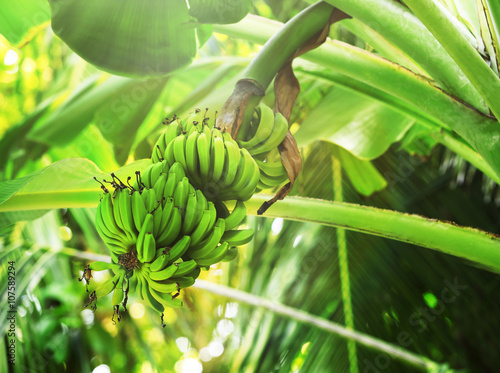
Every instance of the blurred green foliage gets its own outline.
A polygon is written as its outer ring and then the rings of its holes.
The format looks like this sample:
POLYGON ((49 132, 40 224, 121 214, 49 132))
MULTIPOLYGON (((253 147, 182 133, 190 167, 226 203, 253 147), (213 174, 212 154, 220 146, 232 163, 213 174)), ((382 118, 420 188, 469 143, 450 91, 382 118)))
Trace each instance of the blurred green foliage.
MULTIPOLYGON (((22 215, 15 224, 0 228, 1 287, 2 305, 6 305, 7 259, 16 261, 16 372, 299 372, 409 372, 418 371, 377 352, 357 347, 357 364, 350 360, 346 340, 319 329, 231 299, 194 288, 183 290, 185 308, 166 312, 164 329, 158 316, 131 297, 128 313, 115 325, 110 299, 101 299, 95 313, 85 307, 88 295, 78 278, 88 261, 84 256, 109 254, 94 228, 95 208, 53 210, 33 221, 22 215)), ((200 277, 345 324, 341 282, 349 280, 355 329, 462 372, 499 372, 497 349, 500 327, 496 310, 499 305, 499 277, 448 255, 373 236, 347 231, 349 279, 340 279, 337 229, 287 220, 248 217, 247 224, 257 232, 253 241, 241 249, 235 262, 218 264, 200 277)), ((149 156, 164 117, 184 114, 196 107, 220 107, 231 92, 239 75, 259 49, 256 45, 215 33, 202 47, 192 65, 163 79, 151 94, 139 116, 130 115, 129 141, 113 141, 102 120, 119 103, 132 110, 127 101, 143 82, 134 80, 131 84, 101 72, 75 54, 46 27, 21 49, 0 38, 0 181, 18 178, 65 158, 80 157, 91 160, 107 173, 130 161, 149 156), (57 141, 42 138, 48 125, 57 141), (105 89, 118 80, 117 89, 105 89), (69 137, 57 136, 64 129, 69 137)), ((328 142, 329 136, 302 138, 303 170, 292 194, 329 200, 334 200, 333 156, 340 160, 343 169, 341 182, 344 201, 417 214, 499 233, 498 186, 465 160, 432 140, 418 125, 400 127, 389 140, 376 139, 376 131, 357 137, 371 137, 382 150, 364 157, 328 142)), ((322 117, 320 127, 339 117, 325 118, 329 98, 341 95, 346 102, 355 101, 356 96, 321 76, 325 68, 299 60, 297 71, 302 90, 291 117, 293 131, 314 115, 322 117)), ((290 1, 255 1, 251 12, 286 22, 308 2, 290 1)), ((336 125, 383 125, 396 116, 384 117, 378 122, 370 116, 355 117, 348 104, 336 125)), ((381 52, 350 31, 353 27, 335 26, 331 36, 376 53, 381 52)), ((1 339, 0 371, 7 371, 6 338, 1 339)), ((2 306, 0 324, 6 330, 6 310, 2 306)), ((273 104, 272 86, 264 100, 273 104)), ((104 281, 102 274, 95 274, 94 282, 104 281)), ((321 131, 305 127, 299 131, 321 131)))

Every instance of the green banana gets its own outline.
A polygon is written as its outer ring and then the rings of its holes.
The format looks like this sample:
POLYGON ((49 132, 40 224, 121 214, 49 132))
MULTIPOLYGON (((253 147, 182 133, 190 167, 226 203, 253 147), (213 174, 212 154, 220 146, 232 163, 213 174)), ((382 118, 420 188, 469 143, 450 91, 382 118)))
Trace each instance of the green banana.
POLYGON ((276 113, 274 120, 274 124, 272 132, 270 136, 262 143, 249 149, 249 153, 253 156, 269 152, 278 146, 282 142, 286 135, 288 131, 288 123, 281 113, 276 113))
POLYGON ((148 232, 145 236, 144 240, 143 249, 143 261, 146 262, 150 262, 154 259, 156 252, 156 244, 155 239, 153 234, 148 232))
POLYGON ((160 249, 156 251, 160 251, 160 255, 154 260, 150 267, 150 271, 158 271, 163 269, 170 263, 172 263, 184 255, 189 248, 191 241, 191 236, 185 235, 179 240, 170 248, 160 249))
POLYGON ((124 274, 119 278, 114 290, 112 300, 112 305, 115 306, 120 304, 124 298, 123 283, 123 281, 125 276, 124 274))
POLYGON ((232 184, 237 174, 238 170, 238 166, 240 163, 241 155, 240 150, 237 145, 235 145, 233 141, 224 141, 225 155, 224 175, 223 178, 224 186, 228 186, 232 184))
POLYGON ((227 252, 229 248, 229 244, 228 242, 224 242, 218 246, 211 254, 203 258, 197 260, 198 265, 203 267, 212 265, 213 264, 220 262, 225 257, 227 252))
POLYGON ((183 276, 188 274, 192 272, 197 266, 197 262, 194 260, 189 260, 179 263, 175 263, 171 265, 176 266, 177 266, 177 270, 175 273, 175 277, 179 276, 183 276))
POLYGON ((142 272, 141 271, 141 275, 138 279, 138 288, 140 284, 140 296, 143 300, 146 306, 147 306, 154 310, 159 312, 163 312, 164 310, 164 306, 154 298, 150 291, 150 287, 148 281, 142 272))
POLYGON ((238 246, 246 244, 252 240, 254 231, 252 230, 254 229, 246 229, 242 230, 227 230, 222 237, 222 241, 227 241, 230 245, 234 246, 238 246))
POLYGON ((188 177, 184 177, 177 185, 177 186, 174 193, 174 202, 175 206, 182 210, 184 213, 185 211, 187 202, 190 190, 190 185, 188 177))
POLYGON ((151 288, 149 289, 152 295, 164 308, 168 307, 173 308, 178 308, 182 307, 182 301, 179 300, 181 299, 175 298, 169 294, 162 293, 158 292, 154 289, 151 288))
POLYGON ((219 243, 224 233, 225 223, 224 219, 219 218, 209 236, 204 240, 195 245, 192 245, 187 253, 190 258, 198 260, 199 259, 209 255, 216 247, 219 243))
POLYGON ((222 260, 220 261, 227 262, 234 260, 238 255, 238 248, 234 246, 232 246, 227 250, 226 254, 222 260))
POLYGON ((197 139, 197 147, 199 163, 200 175, 203 183, 207 183, 210 169, 210 149, 207 138, 210 138, 204 134, 206 133, 201 133, 197 139))
POLYGON ((188 199, 186 204, 185 215, 183 221, 182 230, 183 235, 192 231, 196 222, 198 215, 201 215, 197 208, 198 203, 197 196, 196 192, 188 194, 188 199))
POLYGON ((181 230, 182 226, 182 215, 178 208, 174 206, 173 210, 172 215, 166 230, 163 232, 157 240, 157 245, 160 247, 164 247, 169 245, 176 240, 181 230))
POLYGON ((270 177, 280 177, 284 175, 286 176, 287 174, 286 170, 281 161, 277 162, 266 162, 259 160, 255 159, 255 161, 262 172, 270 177))
POLYGON ((185 169, 183 167, 179 162, 174 162, 170 167, 169 174, 175 173, 177 176, 178 180, 182 180, 185 176, 186 177, 185 169))
POLYGON ((201 185, 201 178, 199 177, 198 170, 199 161, 198 157, 197 142, 198 136, 201 134, 197 131, 195 131, 189 135, 186 141, 185 151, 186 165, 190 180, 194 181, 194 184, 201 185))
POLYGON ((272 135, 274 126, 275 117, 272 109, 265 105, 261 104, 256 109, 257 114, 260 118, 258 126, 254 135, 250 140, 246 141, 242 141, 238 140, 238 144, 243 148, 250 149, 264 142, 272 135))
POLYGON ((150 277, 152 280, 159 281, 165 280, 170 278, 174 276, 178 270, 178 266, 174 264, 173 264, 161 270, 157 271, 151 271, 150 273, 150 277))
POLYGON ((224 165, 225 151, 224 142, 221 137, 213 135, 212 141, 213 145, 211 149, 210 170, 211 176, 210 180, 216 184, 221 178, 223 173, 224 165))
POLYGON ((147 213, 146 207, 139 191, 134 191, 132 194, 132 203, 131 201, 132 209, 132 213, 134 222, 137 232, 139 232, 141 228, 145 218, 148 212, 147 213))
POLYGON ((144 247, 146 235, 148 233, 152 234, 154 230, 154 218, 153 214, 149 213, 148 212, 145 219, 138 236, 137 241, 136 247, 137 253, 137 258, 138 258, 140 262, 144 262, 144 247))
POLYGON ((232 212, 225 219, 225 227, 226 231, 235 229, 236 228, 242 223, 246 216, 246 208, 243 201, 238 200, 232 212))

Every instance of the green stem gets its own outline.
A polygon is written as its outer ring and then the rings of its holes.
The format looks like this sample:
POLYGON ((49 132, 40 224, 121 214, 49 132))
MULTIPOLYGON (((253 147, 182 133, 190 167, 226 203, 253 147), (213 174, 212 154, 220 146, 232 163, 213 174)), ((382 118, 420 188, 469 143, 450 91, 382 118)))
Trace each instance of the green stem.
MULTIPOLYGON (((337 228, 337 244, 338 250, 339 268, 344 315, 346 328, 354 330, 354 320, 351 297, 347 247, 346 232, 344 228, 337 228)), ((339 160, 332 154, 333 181, 334 189, 334 201, 343 202, 342 173, 342 168, 339 160)), ((359 373, 358 367, 356 347, 356 342, 352 340, 348 340, 347 345, 349 360, 350 373, 359 373)))
POLYGON ((255 80, 265 89, 269 86, 275 76, 287 60, 293 56, 293 54, 313 36, 322 30, 328 22, 331 14, 334 8, 329 4, 322 2, 318 2, 304 10, 288 22, 275 33, 265 44, 250 64, 243 74, 243 78, 255 80))
POLYGON ((277 314, 291 319, 323 330, 346 339, 357 343, 375 351, 387 354, 393 358, 401 361, 422 371, 427 371, 438 368, 438 364, 411 352, 368 335, 345 327, 337 323, 312 315, 308 313, 259 296, 225 286, 198 279, 193 287, 200 289, 244 303, 263 308, 277 314))
MULTIPOLYGON (((264 308, 272 312, 318 328, 337 335, 350 341, 355 341, 360 344, 373 350, 386 353, 395 359, 399 360, 409 365, 425 371, 438 367, 438 364, 432 361, 366 334, 345 327, 341 325, 294 308, 286 306, 280 303, 239 290, 207 281, 197 279, 193 287, 236 300, 251 305, 264 308)), ((76 259, 110 262, 111 258, 103 255, 84 252, 70 248, 64 248, 58 252, 76 259)))
MULTIPOLYGON (((500 128, 497 121, 464 104, 455 98, 445 93, 427 80, 400 66, 366 51, 338 41, 329 40, 320 47, 304 55, 304 59, 317 63, 345 76, 371 86, 397 98, 438 122, 457 132, 477 151, 498 175, 500 175, 500 157, 498 157, 498 139, 500 139, 500 128)), ((279 24, 266 21, 254 16, 245 18, 240 24, 216 28, 218 32, 223 32, 230 36, 237 36, 256 43, 262 43, 270 37, 273 27, 277 29, 279 24), (258 32, 251 32, 257 28, 258 32)))
MULTIPOLYGON (((353 204, 298 197, 289 197, 275 204, 265 213, 265 217, 279 217, 299 221, 313 222, 329 226, 342 227, 346 229, 388 238, 428 248, 466 259, 489 270, 500 273, 500 238, 491 233, 467 227, 461 227, 451 223, 447 223, 415 215, 353 204)), ((91 190, 78 190, 71 193, 63 193, 56 191, 51 193, 45 192, 43 196, 36 193, 17 193, 5 203, 0 205, 0 212, 41 209, 47 209, 77 207, 95 207, 98 202, 98 189, 91 190)), ((257 211, 262 204, 273 196, 262 194, 256 194, 246 203, 248 215, 257 215, 257 211)))
MULTIPOLYGON (((500 238, 494 234, 468 227, 461 227, 454 224, 427 218, 421 216, 347 203, 329 201, 299 197, 289 197, 271 206, 264 216, 269 217, 279 217, 292 220, 312 222, 329 226, 340 227, 351 230, 388 238, 424 247, 465 259, 494 272, 500 273, 500 238)), ((264 201, 269 199, 269 195, 255 194, 252 199, 246 202, 247 213, 251 215, 257 215, 257 211, 264 201)))

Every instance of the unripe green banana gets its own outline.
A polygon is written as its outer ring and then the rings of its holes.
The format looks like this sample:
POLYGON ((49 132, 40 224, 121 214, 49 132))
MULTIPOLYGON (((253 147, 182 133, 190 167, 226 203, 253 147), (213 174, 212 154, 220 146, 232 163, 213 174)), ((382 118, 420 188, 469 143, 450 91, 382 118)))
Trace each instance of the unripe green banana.
POLYGON ((238 255, 238 248, 233 246, 227 250, 226 254, 222 260, 220 261, 224 262, 228 262, 234 260, 238 255))
POLYGON ((143 252, 143 262, 150 262, 154 259, 156 252, 156 244, 155 239, 153 233, 151 233, 147 232, 144 239, 143 252))
POLYGON ((177 266, 177 270, 174 277, 188 275, 186 274, 192 273, 192 271, 196 269, 198 263, 194 260, 189 260, 179 263, 175 263, 171 265, 176 266, 177 266))
POLYGON ((132 194, 132 212, 135 226, 137 231, 139 232, 141 228, 145 218, 148 212, 144 203, 144 201, 139 191, 134 191, 132 194))
POLYGON ((198 260, 199 259, 209 255, 216 248, 220 241, 224 233, 225 223, 224 219, 218 219, 209 237, 197 244, 192 246, 188 252, 186 253, 190 258, 198 260))
POLYGON ((149 213, 148 213, 142 226, 137 239, 137 243, 136 247, 137 253, 137 257, 139 261, 144 262, 144 257, 145 241, 147 233, 152 234, 154 230, 154 218, 153 214, 149 213))
POLYGON ((238 140, 238 143, 242 148, 251 149, 260 144, 266 142, 273 132, 274 124, 275 117, 272 109, 265 105, 261 104, 256 108, 256 112, 259 119, 258 126, 253 137, 247 141, 238 140))
POLYGON ((197 260, 198 265, 204 267, 217 263, 224 259, 229 248, 229 246, 228 242, 224 242, 221 244, 213 250, 210 254, 203 258, 197 260))
POLYGON ((238 246, 246 244, 252 240, 254 231, 252 230, 254 229, 247 229, 243 230, 227 230, 222 237, 222 241, 227 241, 230 245, 234 246, 238 246))
POLYGON ((226 231, 235 229, 236 228, 242 223, 246 216, 246 208, 243 202, 243 201, 238 200, 240 201, 237 201, 235 206, 232 212, 225 219, 225 227, 226 231))
POLYGON ((164 247, 169 245, 173 243, 177 238, 181 230, 182 226, 182 215, 178 208, 174 206, 172 214, 166 229, 158 238, 157 241, 157 245, 160 247, 164 247))
POLYGON ((151 265, 150 268, 151 271, 158 271, 163 269, 170 263, 172 263, 184 255, 189 248, 191 241, 191 237, 186 235, 179 240, 170 248, 159 249, 160 253, 151 265))
POLYGON ((165 280, 170 278, 174 276, 179 267, 174 264, 171 265, 161 270, 157 271, 151 271, 150 273, 150 277, 152 280, 159 281, 165 280))

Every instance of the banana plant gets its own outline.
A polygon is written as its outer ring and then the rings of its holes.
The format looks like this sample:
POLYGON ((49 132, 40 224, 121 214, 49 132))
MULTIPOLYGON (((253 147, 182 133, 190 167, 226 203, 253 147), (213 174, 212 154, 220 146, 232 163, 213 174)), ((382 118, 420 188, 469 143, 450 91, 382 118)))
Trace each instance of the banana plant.
MULTIPOLYGON (((193 285, 202 268, 237 255, 229 246, 246 245, 252 239, 252 229, 237 230, 245 214, 297 221, 334 230, 338 251, 343 322, 346 327, 325 323, 323 330, 347 339, 346 349, 351 372, 362 370, 360 345, 420 370, 443 371, 448 367, 432 360, 449 361, 420 350, 424 357, 365 335, 358 329, 353 308, 346 230, 384 238, 444 253, 495 274, 500 271, 500 242, 495 225, 444 221, 438 213, 424 215, 399 204, 360 203, 359 194, 368 197, 376 192, 396 190, 422 166, 420 159, 431 158, 440 148, 449 158, 467 161, 467 175, 482 174, 483 190, 493 190, 500 181, 499 130, 498 26, 500 10, 494 1, 478 0, 474 6, 465 1, 354 1, 330 0, 310 5, 283 24, 258 15, 258 5, 251 9, 248 0, 231 5, 218 1, 142 5, 126 2, 118 9, 100 9, 100 3, 50 1, 52 29, 75 52, 95 67, 86 65, 88 79, 76 87, 65 88, 41 101, 33 112, 5 131, 0 147, 8 157, 1 163, 4 181, 0 185, 0 220, 3 226, 37 218, 54 209, 97 207, 97 232, 110 248, 111 258, 90 265, 83 275, 90 281, 92 271, 111 269, 115 275, 96 288, 92 301, 114 292, 112 305, 125 307, 131 282, 141 300, 154 310, 180 306, 179 290, 193 285), (201 54, 217 44, 211 32, 263 46, 253 58, 194 57, 198 47, 201 54), (329 165, 333 180, 325 185, 336 193, 305 192, 316 179, 306 168, 316 158, 329 165), (410 161, 383 165, 380 160, 398 146, 410 161), (120 13, 127 23, 109 22, 110 15, 120 13), (121 182, 136 174, 135 185, 121 182), (18 149, 30 145, 30 152, 20 154, 18 149), (110 77, 99 70, 128 77, 110 77), (346 198, 344 189, 357 196, 346 198), (95 38, 94 48, 85 40, 95 38), (68 150, 78 157, 67 159, 68 150), (226 201, 239 200, 233 207, 226 201)), ((324 321, 277 304, 275 308, 265 306, 265 298, 246 301, 243 295, 208 285, 204 288, 316 327, 324 321)), ((231 368, 267 366, 258 347, 250 358, 243 351, 231 368)), ((3 25, 0 30, 12 44, 25 40, 29 27, 3 25)), ((276 321, 257 314, 250 316, 265 323, 268 333, 276 321)), ((263 284, 241 284, 247 292, 265 291, 263 284)), ((250 328, 247 336, 261 346, 267 339, 258 339, 250 328)), ((47 21, 47 8, 42 7, 40 21, 47 21)), ((14 6, 8 13, 21 18, 14 6)), ((295 362, 307 360, 304 352, 295 362)))

